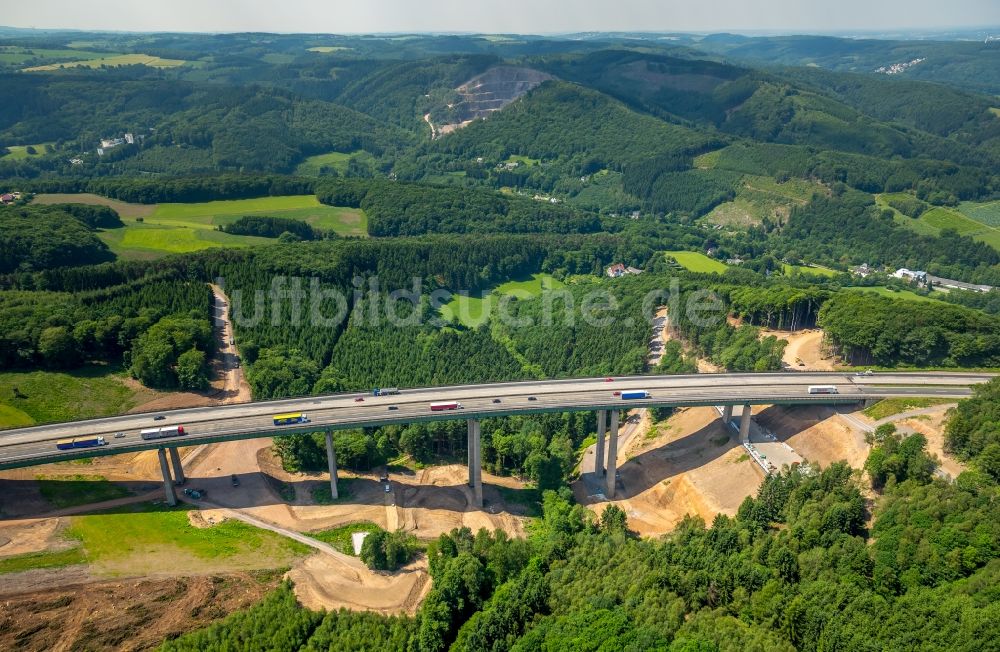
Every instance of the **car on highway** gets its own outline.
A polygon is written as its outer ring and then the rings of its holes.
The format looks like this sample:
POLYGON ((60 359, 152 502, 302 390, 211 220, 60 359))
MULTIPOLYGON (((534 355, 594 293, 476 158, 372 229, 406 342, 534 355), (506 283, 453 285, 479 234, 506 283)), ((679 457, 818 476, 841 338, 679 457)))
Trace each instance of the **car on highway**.
POLYGON ((859 371, 855 373, 855 376, 863 377, 872 376, 874 372, 870 369, 863 371, 859 371))
POLYGON ((538 398, 534 396, 530 396, 526 399, 529 401, 536 401, 537 399, 538 398))
POLYGON ((492 399, 492 403, 497 404, 501 403, 501 399, 497 398, 492 399))
POLYGON ((398 406, 394 405, 390 405, 389 407, 388 405, 388 410, 393 411, 398 410, 398 406))
POLYGON ((240 481, 237 475, 236 474, 232 474, 231 479, 231 484, 233 487, 237 487, 240 485, 240 481))
POLYGON ((124 438, 126 435, 126 433, 122 432, 116 432, 114 436, 114 438, 124 438))
POLYGON ((387 483, 385 486, 384 491, 385 489, 385 493, 391 493, 392 489, 391 490, 391 485, 387 483))
POLYGON ((157 415, 153 417, 153 420, 156 421, 164 420, 166 417, 163 415, 157 415))
POLYGON ((363 402, 364 400, 364 398, 359 396, 354 399, 354 402, 363 402))
POLYGON ((621 395, 621 391, 615 391, 614 393, 613 391, 613 396, 615 396, 616 397, 621 395))
POLYGON ((606 379, 605 377, 605 382, 613 382, 614 380, 615 379, 611 377, 607 377, 606 379))

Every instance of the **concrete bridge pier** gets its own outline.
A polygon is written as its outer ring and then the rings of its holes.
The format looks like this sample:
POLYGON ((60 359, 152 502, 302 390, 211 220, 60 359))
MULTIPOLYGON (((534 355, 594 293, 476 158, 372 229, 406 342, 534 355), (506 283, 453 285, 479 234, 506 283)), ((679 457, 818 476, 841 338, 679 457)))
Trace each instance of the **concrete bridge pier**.
POLYGON ((325 438, 327 451, 329 472, 330 476, 331 494, 333 500, 338 499, 337 478, 337 468, 336 455, 333 442, 332 431, 325 432, 325 438))
POLYGON ((467 419, 468 435, 469 477, 469 485, 473 488, 474 505, 481 508, 483 504, 482 473, 481 458, 481 425, 479 419, 467 419))
POLYGON ((733 411, 733 405, 726 405, 723 409, 722 419, 724 424, 728 432, 729 425, 732 419, 733 411))
POLYGON ((609 500, 615 498, 617 480, 616 476, 617 472, 617 457, 618 433, 620 410, 611 410, 611 422, 610 435, 608 441, 608 450, 606 472, 606 496, 609 500))
POLYGON ((182 485, 186 482, 186 479, 182 465, 181 459, 177 448, 172 446, 169 451, 171 462, 173 469, 174 483, 179 486, 182 485))
POLYGON ((597 440, 595 448, 595 465, 594 472, 599 477, 604 474, 605 442, 607 423, 607 410, 597 410, 597 440))
POLYGON ((173 480, 172 480, 165 450, 164 448, 160 447, 157 452, 164 484, 165 496, 166 501, 169 506, 175 506, 177 503, 176 495, 174 489, 173 480))
POLYGON ((750 425, 752 416, 751 406, 749 404, 745 404, 742 408, 739 431, 740 440, 741 444, 749 442, 750 425))

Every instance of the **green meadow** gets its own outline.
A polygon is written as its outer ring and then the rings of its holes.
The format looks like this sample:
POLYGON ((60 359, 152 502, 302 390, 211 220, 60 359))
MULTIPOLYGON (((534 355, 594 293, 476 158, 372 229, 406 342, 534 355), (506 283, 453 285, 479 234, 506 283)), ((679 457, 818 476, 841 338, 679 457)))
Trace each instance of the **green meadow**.
POLYGON ((552 290, 564 287, 562 282, 548 274, 535 274, 529 279, 510 281, 497 286, 477 296, 454 295, 451 301, 441 307, 441 316, 447 320, 456 319, 466 327, 474 328, 488 321, 489 315, 503 296, 511 296, 522 299, 538 296, 545 290, 552 290))
POLYGON ((358 209, 328 206, 320 203, 314 195, 295 195, 190 203, 165 203, 153 205, 131 204, 88 194, 40 195, 36 200, 40 203, 63 203, 77 201, 110 206, 122 216, 124 227, 101 230, 99 235, 115 254, 125 258, 153 258, 172 253, 187 253, 215 247, 242 247, 259 244, 274 244, 275 239, 227 234, 218 230, 218 226, 228 224, 246 215, 268 215, 302 220, 319 229, 335 232, 343 236, 363 236, 367 234, 367 219, 363 211, 358 209))
POLYGON ((86 563, 95 574, 110 576, 130 576, 157 573, 169 568, 182 568, 194 572, 221 572, 237 570, 283 568, 311 550, 303 544, 235 520, 228 520, 210 527, 194 527, 189 520, 188 513, 198 508, 188 505, 169 508, 153 503, 142 503, 68 518, 69 525, 62 536, 73 548, 20 555, 0 560, 0 574, 39 568, 52 568, 86 563))
POLYGON ((802 274, 809 274, 821 276, 832 277, 837 275, 841 272, 832 269, 816 265, 812 266, 791 265, 787 263, 783 263, 782 268, 785 275, 802 274))
POLYGON ((8 145, 6 154, 0 156, 0 158, 5 158, 13 160, 20 160, 44 155, 46 145, 51 145, 55 143, 42 143, 33 145, 8 145), (28 147, 33 147, 35 151, 34 155, 26 151, 28 147))
POLYGON ((908 290, 896 290, 881 286, 869 287, 864 287, 852 286, 843 288, 845 290, 859 292, 868 292, 896 299, 926 302, 940 302, 940 300, 929 296, 922 296, 908 290))
POLYGON ((727 265, 721 262, 711 258, 699 252, 685 251, 668 251, 664 253, 678 262, 678 264, 690 271, 708 273, 722 273, 727 269, 727 265))
POLYGON ((134 389, 126 384, 116 371, 100 366, 92 366, 69 372, 34 371, 30 372, 0 372, 0 428, 20 427, 43 423, 96 417, 123 413, 134 407, 155 397, 157 393, 152 390, 134 389))
POLYGON ((299 176, 320 176, 322 168, 327 167, 333 169, 342 174, 346 172, 351 158, 356 158, 362 162, 369 165, 373 164, 375 159, 371 154, 362 150, 349 153, 339 152, 329 152, 308 157, 296 167, 295 174, 299 176))

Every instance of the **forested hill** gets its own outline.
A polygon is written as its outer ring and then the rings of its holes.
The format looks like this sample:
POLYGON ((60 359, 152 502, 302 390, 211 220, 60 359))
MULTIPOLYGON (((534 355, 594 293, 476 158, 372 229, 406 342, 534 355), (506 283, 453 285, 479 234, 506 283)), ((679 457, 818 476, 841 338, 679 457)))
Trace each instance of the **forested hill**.
POLYGON ((586 174, 605 168, 621 170, 629 163, 643 161, 663 155, 693 155, 722 143, 721 139, 684 127, 670 124, 636 112, 605 95, 578 85, 561 82, 547 82, 489 119, 477 122, 425 147, 427 153, 437 152, 473 159, 480 157, 496 160, 514 154, 546 161, 553 161, 586 174))
POLYGON ((933 81, 987 94, 997 94, 1000 90, 1000 48, 996 40, 984 42, 979 34, 972 40, 959 41, 939 39, 904 40, 843 38, 812 35, 750 37, 732 34, 715 34, 688 45, 702 52, 723 54, 729 58, 753 64, 779 64, 797 66, 816 66, 837 71, 870 74, 894 64, 907 63, 920 59, 920 63, 906 68, 900 75, 905 79, 933 81))
MULTIPOLYGON (((727 133, 763 141, 799 144, 881 156, 927 157, 962 161, 982 161, 986 154, 973 149, 997 137, 997 122, 988 99, 931 84, 900 84, 858 75, 839 75, 776 70, 761 71, 708 61, 684 59, 629 51, 603 51, 576 58, 566 56, 538 61, 539 66, 553 74, 604 91, 639 109, 673 120, 682 119, 716 127, 727 133), (961 138, 947 143, 941 137, 957 133, 961 138), (917 129, 905 130, 891 123, 901 122, 917 129)), ((993 143, 988 160, 1000 160, 993 143)))
POLYGON ((0 159, 0 175, 13 176, 43 173, 97 176, 161 173, 176 175, 224 170, 288 172, 305 156, 332 150, 350 152, 361 149, 377 154, 408 142, 408 134, 369 116, 334 103, 304 99, 282 90, 250 86, 218 86, 153 78, 130 71, 111 73, 112 79, 82 73, 56 76, 0 75, 6 99, 0 111, 0 143, 53 142, 56 149, 76 154, 93 153, 102 139, 133 132, 138 142, 109 150, 105 156, 89 156, 87 165, 74 167, 65 156, 24 161, 0 159))

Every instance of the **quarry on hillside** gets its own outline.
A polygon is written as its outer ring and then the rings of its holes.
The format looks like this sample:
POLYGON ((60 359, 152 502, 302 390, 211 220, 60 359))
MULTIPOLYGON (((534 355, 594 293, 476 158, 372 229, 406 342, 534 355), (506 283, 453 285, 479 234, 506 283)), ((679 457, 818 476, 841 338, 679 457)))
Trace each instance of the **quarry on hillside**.
POLYGON ((453 101, 429 114, 427 121, 431 126, 434 139, 444 135, 503 108, 547 80, 555 79, 550 75, 530 68, 510 66, 495 66, 466 82, 455 89, 456 96, 453 101))

